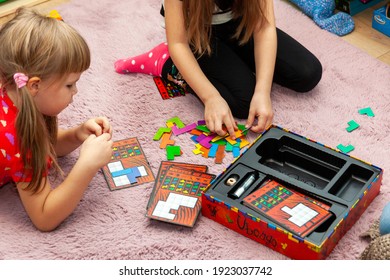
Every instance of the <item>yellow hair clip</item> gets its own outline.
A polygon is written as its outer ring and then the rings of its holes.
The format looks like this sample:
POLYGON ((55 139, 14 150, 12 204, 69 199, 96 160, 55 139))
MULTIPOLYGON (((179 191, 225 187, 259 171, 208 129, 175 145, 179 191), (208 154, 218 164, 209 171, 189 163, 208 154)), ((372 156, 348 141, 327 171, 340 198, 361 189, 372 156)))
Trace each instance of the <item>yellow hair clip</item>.
POLYGON ((48 17, 55 18, 55 19, 63 21, 63 19, 60 14, 59 14, 57 10, 53 10, 46 16, 48 17))

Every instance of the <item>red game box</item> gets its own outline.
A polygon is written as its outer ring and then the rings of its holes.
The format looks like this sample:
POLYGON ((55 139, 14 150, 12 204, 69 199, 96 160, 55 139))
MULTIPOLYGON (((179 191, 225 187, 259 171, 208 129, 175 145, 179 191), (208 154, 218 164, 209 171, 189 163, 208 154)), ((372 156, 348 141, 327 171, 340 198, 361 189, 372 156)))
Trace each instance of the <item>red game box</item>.
MULTIPOLYGON (((202 214, 207 217, 233 230, 293 259, 324 259, 328 256, 345 233, 349 230, 379 193, 383 173, 382 169, 284 129, 276 126, 272 126, 259 137, 249 148, 209 185, 202 198, 202 214), (284 202, 276 214, 272 212, 267 213, 259 211, 256 207, 248 207, 248 204, 256 199, 250 197, 263 187, 270 180, 274 181, 283 188, 290 190, 309 199, 316 207, 305 204, 309 208, 309 214, 295 211, 294 207, 301 202, 284 202), (315 223, 319 219, 316 213, 311 212, 318 206, 330 213, 308 231, 297 229, 297 225, 309 228, 307 221, 315 223), (296 219, 298 215, 311 215, 302 222, 296 219), (286 223, 286 218, 295 223, 292 230, 286 223)), ((276 193, 255 201, 257 207, 262 203, 267 203, 267 208, 274 208, 279 201, 286 199, 282 193, 276 193)))

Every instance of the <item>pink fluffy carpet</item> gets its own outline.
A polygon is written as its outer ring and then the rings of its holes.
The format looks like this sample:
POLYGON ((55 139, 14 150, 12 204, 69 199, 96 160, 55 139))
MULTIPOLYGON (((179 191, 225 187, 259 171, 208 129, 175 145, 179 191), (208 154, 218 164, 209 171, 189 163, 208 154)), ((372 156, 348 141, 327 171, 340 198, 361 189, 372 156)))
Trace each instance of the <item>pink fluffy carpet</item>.
MULTIPOLYGON (((148 183, 136 187, 110 192, 100 171, 93 180, 76 210, 57 230, 44 234, 34 228, 25 212, 15 189, 9 185, 0 189, 0 259, 267 259, 282 260, 287 258, 200 215, 193 229, 151 220, 145 217, 146 207, 153 185, 148 183)), ((389 111, 390 67, 376 60, 332 34, 319 28, 312 20, 287 3, 279 0, 274 2, 278 27, 295 37, 319 58, 324 68, 323 77, 317 88, 306 95, 298 94, 275 85, 271 91, 275 115, 274 123, 302 135, 333 147, 341 143, 356 146, 351 155, 372 163, 385 170, 381 192, 354 226, 340 241, 328 259, 357 259, 368 243, 359 237, 380 214, 385 203, 390 201, 389 180, 386 170, 390 169, 390 132, 389 111), (376 117, 370 118, 358 114, 358 109, 369 106, 373 109, 376 117), (352 118, 362 126, 350 134, 344 129, 352 118)), ((79 82, 79 92, 74 101, 60 116, 60 122, 64 127, 75 125, 92 116, 105 115, 110 119, 114 128, 114 141, 134 136, 138 138, 155 174, 158 170, 161 161, 166 160, 166 152, 159 148, 159 142, 152 140, 154 133, 171 117, 178 116, 187 124, 203 118, 203 105, 192 95, 163 101, 157 91, 152 77, 140 74, 120 75, 114 72, 113 64, 115 60, 146 51, 164 40, 165 34, 161 25, 162 19, 159 15, 160 0, 95 0, 91 1, 73 1, 57 8, 65 21, 79 30, 89 43, 92 53, 92 65, 79 82)), ((207 164, 211 173, 218 174, 227 167, 233 157, 225 158, 223 164, 217 165, 210 159, 205 159, 192 153, 193 144, 187 135, 176 138, 185 153, 176 161, 207 164)), ((70 170, 78 155, 77 151, 59 161, 66 172, 70 170)), ((250 134, 248 139, 253 140, 256 135, 250 134)))

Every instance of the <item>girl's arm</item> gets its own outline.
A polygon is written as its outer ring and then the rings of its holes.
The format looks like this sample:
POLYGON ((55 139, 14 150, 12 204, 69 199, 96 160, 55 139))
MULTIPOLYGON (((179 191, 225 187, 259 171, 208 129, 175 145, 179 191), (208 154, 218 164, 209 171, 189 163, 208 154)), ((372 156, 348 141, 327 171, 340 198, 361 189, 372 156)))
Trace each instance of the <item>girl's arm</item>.
POLYGON ((73 212, 80 200, 88 185, 99 169, 110 161, 112 153, 112 146, 111 135, 108 133, 104 133, 99 136, 92 134, 88 137, 81 147, 80 156, 75 165, 63 182, 57 188, 52 189, 48 179, 43 183, 39 192, 35 194, 25 189, 29 183, 17 183, 17 188, 22 202, 27 213, 35 226, 42 231, 49 231, 54 229, 73 212))
POLYGON ((273 0, 266 0, 267 9, 265 13, 267 20, 261 29, 255 30, 254 37, 255 60, 256 70, 256 85, 254 94, 251 101, 249 114, 246 126, 251 127, 252 126, 251 130, 255 132, 261 132, 268 127, 272 123, 273 113, 270 94, 271 90, 275 65, 277 46, 277 40, 275 20, 273 5, 273 0), (257 118, 257 124, 253 125, 255 118, 257 118))
POLYGON ((79 126, 67 129, 59 129, 57 136, 57 142, 55 148, 57 156, 63 156, 68 154, 73 151, 77 148, 92 134, 99 136, 105 133, 112 134, 112 129, 110 124, 107 118, 103 117, 98 117, 89 120, 79 126))
POLYGON ((190 48, 187 37, 186 32, 182 8, 182 2, 178 0, 165 0, 164 4, 165 10, 165 23, 168 46, 170 55, 174 63, 186 81, 205 105, 205 118, 207 126, 211 131, 214 131, 220 135, 223 135, 227 132, 223 130, 222 125, 224 124, 229 134, 234 136, 234 131, 237 127, 229 107, 225 100, 221 96, 218 91, 207 78, 201 69, 195 57, 190 48))

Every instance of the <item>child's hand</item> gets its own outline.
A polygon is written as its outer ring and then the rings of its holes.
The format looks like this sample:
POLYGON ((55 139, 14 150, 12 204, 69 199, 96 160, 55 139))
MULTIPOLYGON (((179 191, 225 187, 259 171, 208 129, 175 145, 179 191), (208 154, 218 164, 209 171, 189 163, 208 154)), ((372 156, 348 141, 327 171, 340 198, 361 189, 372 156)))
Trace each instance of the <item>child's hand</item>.
POLYGON ((271 101, 270 96, 268 95, 255 94, 251 101, 249 113, 246 125, 247 129, 249 126, 253 132, 259 133, 264 131, 268 126, 272 124, 273 117, 273 113, 271 101), (256 117, 257 119, 257 124, 254 124, 256 117))
POLYGON ((82 142, 83 142, 92 134, 96 136, 100 136, 104 133, 109 133, 107 134, 112 135, 112 128, 107 118, 105 117, 97 117, 88 120, 80 126, 77 132, 77 138, 82 142))
POLYGON ((113 142, 111 139, 111 134, 107 133, 104 133, 98 136, 94 134, 90 134, 88 138, 86 139, 81 147, 79 161, 81 161, 86 165, 91 166, 94 168, 98 169, 107 164, 111 160, 112 152, 112 148, 113 142))
POLYGON ((226 101, 222 97, 218 96, 207 100, 204 105, 205 105, 205 118, 206 124, 209 130, 216 133, 221 136, 224 136, 227 132, 231 135, 235 136, 235 132, 238 128, 228 105, 226 101), (223 125, 225 125, 227 131, 224 130, 223 125))

